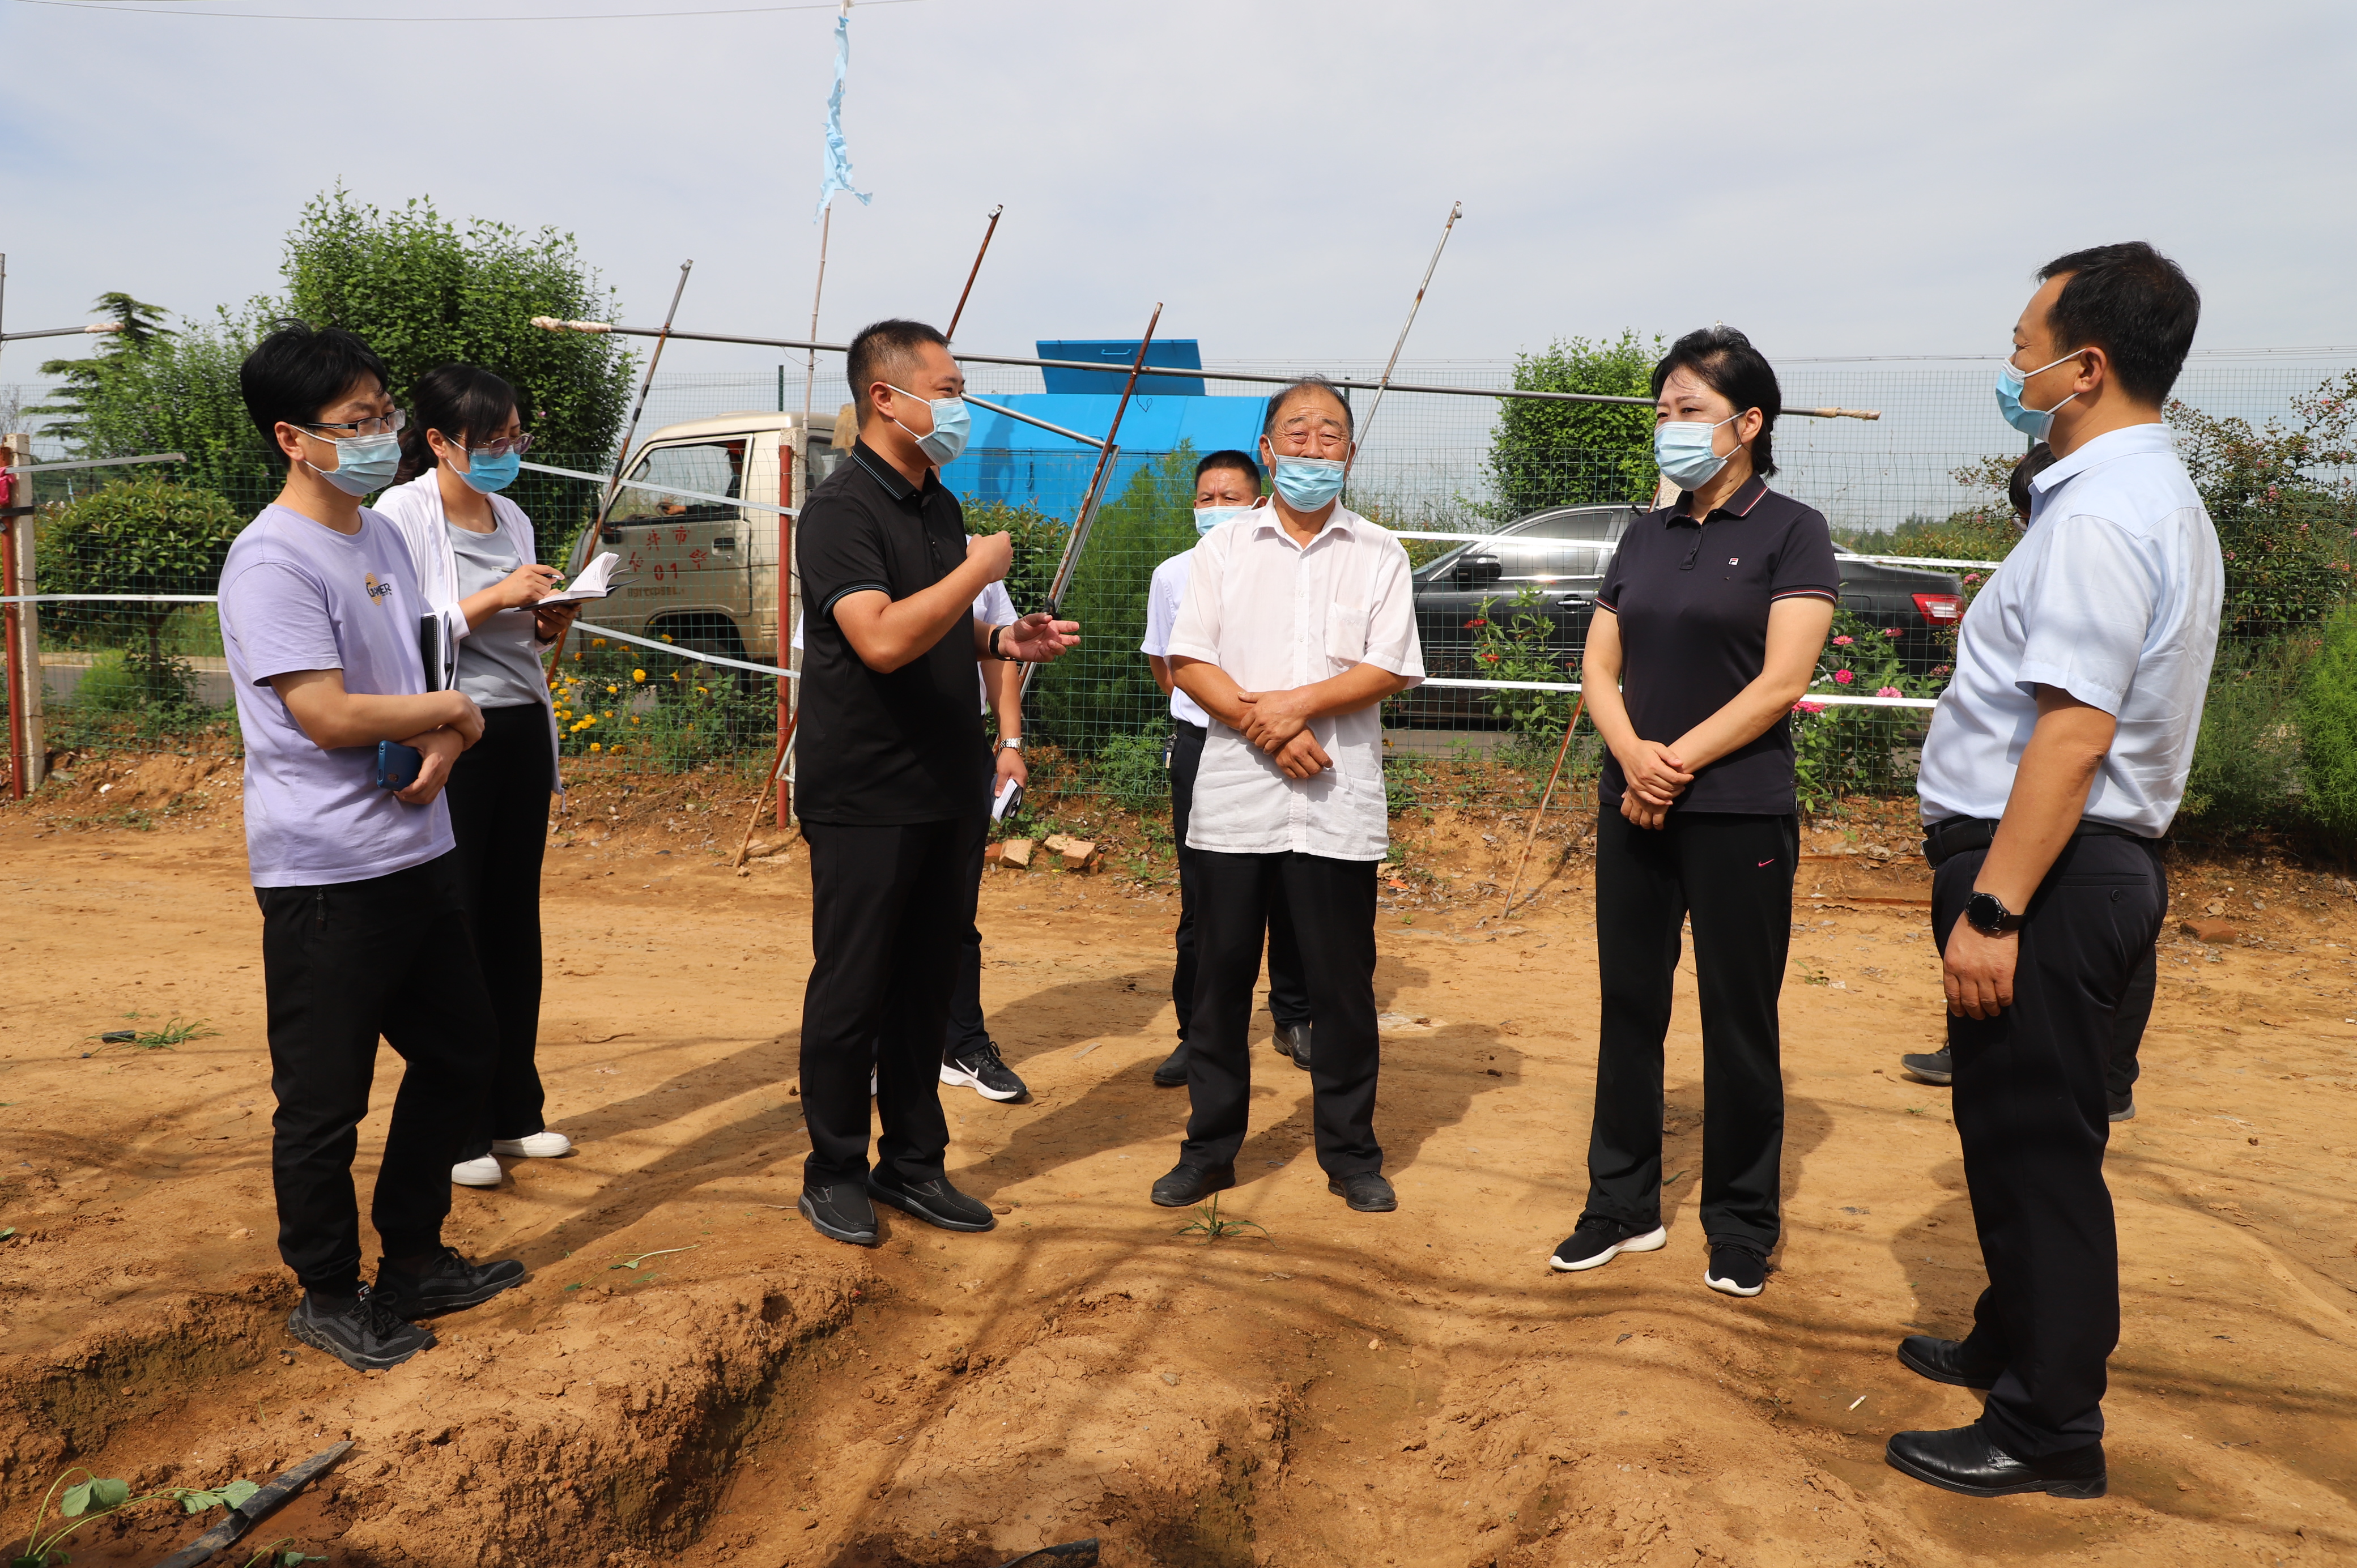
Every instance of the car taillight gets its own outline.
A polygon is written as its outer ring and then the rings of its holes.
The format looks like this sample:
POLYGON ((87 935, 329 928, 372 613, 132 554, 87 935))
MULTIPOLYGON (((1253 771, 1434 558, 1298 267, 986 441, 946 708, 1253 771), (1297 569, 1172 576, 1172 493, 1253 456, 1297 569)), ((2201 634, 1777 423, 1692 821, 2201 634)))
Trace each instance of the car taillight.
POLYGON ((1919 611, 1925 619, 1936 625, 1943 625, 1960 621, 1964 605, 1959 595, 1916 594, 1911 596, 1919 611))

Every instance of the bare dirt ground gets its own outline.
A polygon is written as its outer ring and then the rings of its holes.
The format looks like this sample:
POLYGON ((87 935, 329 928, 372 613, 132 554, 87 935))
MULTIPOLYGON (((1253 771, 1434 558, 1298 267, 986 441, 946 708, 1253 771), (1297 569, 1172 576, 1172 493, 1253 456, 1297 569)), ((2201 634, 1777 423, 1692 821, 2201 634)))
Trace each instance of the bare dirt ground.
MULTIPOLYGON (((2110 1497, 1972 1501, 1919 1486, 1880 1463, 1889 1432, 1970 1420, 1974 1397, 1909 1375, 1890 1352, 1910 1327, 1961 1334, 1981 1279, 1945 1091, 1902 1078, 1896 1059, 1940 1033, 1923 869, 1896 817, 1870 812, 1811 832, 1786 997, 1786 1234, 1767 1294, 1746 1303, 1707 1293, 1695 1210, 1702 1098, 1690 979, 1669 1042, 1670 1247, 1571 1278, 1544 1267, 1580 1208, 1596 1012, 1587 860, 1576 841, 1541 841, 1542 893, 1508 924, 1494 916, 1519 822, 1446 812, 1412 823, 1382 920, 1380 997, 1389 1022, 1379 1124, 1402 1209, 1359 1217, 1329 1195, 1308 1148, 1307 1079, 1264 1048, 1242 1183, 1221 1210, 1266 1229, 1208 1245, 1145 1195, 1173 1157, 1185 1097, 1148 1081, 1169 1040, 1167 893, 1113 874, 992 871, 984 892, 985 994, 996 1033, 1035 1094, 1010 1106, 949 1090, 954 1179, 1005 1210, 996 1233, 952 1237, 891 1217, 873 1253, 818 1240, 791 1210, 805 1146, 795 1095, 796 1017, 808 963, 807 886, 797 846, 738 876, 717 865, 740 804, 582 788, 545 878, 551 969, 541 1061, 573 1158, 514 1163, 501 1188, 456 1192, 455 1243, 530 1262, 527 1285, 438 1326, 440 1346, 386 1375, 358 1377, 285 1336, 292 1285, 275 1259, 259 942, 229 765, 88 762, 0 822, 8 915, 0 942, 0 1465, 1 1530, 69 1463, 149 1486, 263 1477, 348 1434, 357 1445, 334 1476, 263 1529, 340 1563, 986 1565, 1042 1544, 1100 1536, 1107 1563, 1343 1565, 2319 1563, 2357 1561, 2357 1258, 2352 1258, 2357 907, 2335 878, 2263 859, 2178 866, 2177 911, 2235 921, 2243 940, 2210 947, 2170 934, 2135 1121, 2114 1130, 2126 1322, 2109 1399, 2110 1497), (165 1051, 100 1046, 93 1036, 180 1019, 215 1031, 165 1051)), ((199 1527, 149 1511, 77 1537, 75 1563, 151 1563, 199 1527)), ((371 1179, 382 1116, 363 1128, 361 1181, 371 1179)))

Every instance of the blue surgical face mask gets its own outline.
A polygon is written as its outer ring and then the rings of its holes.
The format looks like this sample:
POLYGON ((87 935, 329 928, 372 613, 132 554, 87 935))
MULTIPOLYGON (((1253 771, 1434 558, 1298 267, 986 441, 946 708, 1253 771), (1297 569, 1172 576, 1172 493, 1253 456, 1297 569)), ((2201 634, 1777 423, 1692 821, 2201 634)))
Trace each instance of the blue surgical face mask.
POLYGON ((334 439, 339 466, 333 470, 321 469, 305 460, 307 466, 339 490, 355 498, 363 497, 390 484, 398 467, 401 456, 399 436, 393 433, 334 439))
MULTIPOLYGON (((921 436, 908 431, 926 456, 938 466, 954 461, 965 448, 971 426, 971 413, 962 396, 929 401, 932 423, 931 432, 921 436)), ((895 386, 891 389, 914 400, 915 395, 895 386)))
POLYGON ((2009 358, 2000 364, 1995 392, 2000 412, 2008 425, 2036 441, 2048 439, 2055 412, 2080 394, 2074 392, 2045 411, 2025 408, 2019 400, 2028 378, 2079 356, 2084 349, 2066 355, 2026 375, 2014 368, 2009 358))
POLYGON ((1341 460, 1275 456, 1273 462, 1273 481, 1275 490, 1294 510, 1312 513, 1333 502, 1342 490, 1347 465, 1341 460))
POLYGON ((1210 507, 1199 506, 1194 509, 1194 519, 1199 535, 1205 535, 1222 524, 1252 509, 1244 506, 1219 506, 1210 507))
POLYGON ((1697 422, 1669 422, 1655 426, 1656 464, 1662 474, 1683 490, 1695 490, 1717 477, 1741 445, 1723 455, 1714 451, 1714 431, 1741 417, 1740 413, 1712 424, 1697 422))
POLYGON ((511 452, 495 456, 483 452, 458 447, 467 456, 467 468, 457 471, 468 486, 479 493, 490 494, 502 490, 514 482, 520 473, 521 453, 511 452))

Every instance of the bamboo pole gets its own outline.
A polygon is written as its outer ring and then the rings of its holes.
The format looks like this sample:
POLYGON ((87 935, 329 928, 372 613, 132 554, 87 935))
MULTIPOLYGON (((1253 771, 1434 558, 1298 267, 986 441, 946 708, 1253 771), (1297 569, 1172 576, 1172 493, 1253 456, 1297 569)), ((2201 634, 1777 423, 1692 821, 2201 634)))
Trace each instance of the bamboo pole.
MULTIPOLYGON (((748 819, 740 843, 730 863, 731 869, 741 869, 763 806, 767 804, 770 789, 776 786, 782 802, 785 764, 791 750, 798 718, 797 714, 788 717, 782 728, 770 769, 753 797, 753 809, 748 819)), ((777 824, 782 832, 787 827, 787 819, 781 808, 777 824)))
POLYGON ((1562 770, 1571 739, 1584 707, 1584 692, 1577 700, 1548 781, 1539 804, 1534 811, 1523 850, 1500 914, 1501 919, 1510 913, 1521 877, 1526 868, 1539 823, 1562 770))
POLYGON ((1391 383, 1391 379, 1451 231, 1461 214, 1461 202, 1453 202, 1443 230, 1380 380, 1366 419, 1359 424, 1351 456, 1352 463, 1380 407, 1383 393, 1391 383))

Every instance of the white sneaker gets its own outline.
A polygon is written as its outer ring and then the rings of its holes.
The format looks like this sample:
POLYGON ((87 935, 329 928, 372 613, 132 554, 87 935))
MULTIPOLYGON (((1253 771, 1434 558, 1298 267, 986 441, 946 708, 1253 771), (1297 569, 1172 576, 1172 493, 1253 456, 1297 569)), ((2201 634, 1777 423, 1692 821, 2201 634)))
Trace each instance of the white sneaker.
POLYGON ((869 1092, 871 1100, 877 1097, 878 1080, 877 1069, 871 1068, 869 1092))
POLYGON ((478 1187, 492 1187, 500 1185, 504 1173, 497 1158, 490 1154, 478 1158, 455 1164, 450 1171, 454 1184, 478 1187))
POLYGON ((493 1142, 492 1150, 495 1155, 529 1158, 556 1158, 570 1153, 573 1146, 567 1135, 550 1130, 544 1130, 519 1139, 500 1139, 493 1142))

